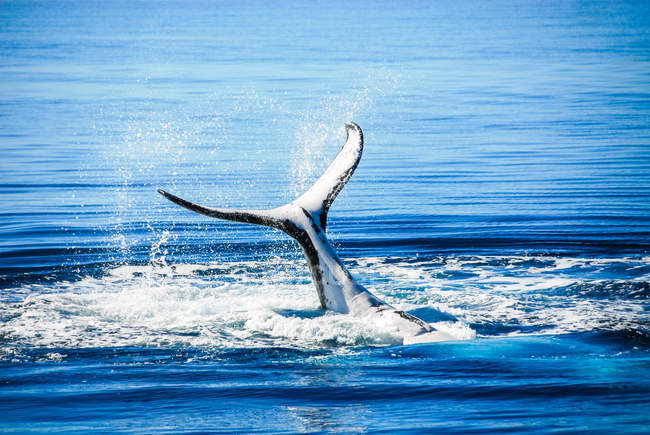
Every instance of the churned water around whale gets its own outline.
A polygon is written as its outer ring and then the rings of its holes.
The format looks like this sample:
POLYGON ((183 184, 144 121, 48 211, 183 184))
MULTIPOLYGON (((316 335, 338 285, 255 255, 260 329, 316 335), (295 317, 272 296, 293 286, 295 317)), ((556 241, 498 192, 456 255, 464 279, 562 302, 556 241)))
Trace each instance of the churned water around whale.
POLYGON ((563 431, 647 433, 649 384, 650 108, 650 10, 643 2, 481 3, 417 3, 392 10, 371 1, 337 6, 297 2, 271 11, 267 4, 217 5, 207 2, 46 3, 13 1, 0 4, 0 71, 0 169, 0 427, 3 431, 102 430, 142 432, 446 431, 450 432, 563 431), (265 209, 285 204, 307 189, 332 160, 345 137, 342 125, 352 118, 365 130, 365 154, 356 172, 329 212, 328 235, 357 281, 387 302, 433 324, 455 325, 456 342, 404 346, 393 332, 350 316, 322 311, 299 246, 279 232, 195 216, 168 203, 155 192, 161 186, 208 205, 265 209))

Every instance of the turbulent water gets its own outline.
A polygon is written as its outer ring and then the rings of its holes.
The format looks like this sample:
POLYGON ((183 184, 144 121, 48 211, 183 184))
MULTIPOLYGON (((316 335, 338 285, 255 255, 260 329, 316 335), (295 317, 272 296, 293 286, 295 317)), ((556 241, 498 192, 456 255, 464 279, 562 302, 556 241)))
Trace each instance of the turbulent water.
POLYGON ((55 2, 8 1, 0 3, 0 422, 0 431, 267 432, 375 431, 648 433, 650 426, 650 9, 646 2, 416 2, 390 7, 379 2, 333 3, 290 2, 280 7, 261 2, 55 2), (155 192, 158 187, 203 204, 263 209, 287 203, 308 188, 327 166, 345 140, 343 124, 351 119, 363 127, 366 141, 362 163, 329 212, 328 233, 354 277, 374 294, 451 334, 457 341, 405 346, 392 326, 322 310, 299 246, 278 231, 200 217, 169 203, 155 192))

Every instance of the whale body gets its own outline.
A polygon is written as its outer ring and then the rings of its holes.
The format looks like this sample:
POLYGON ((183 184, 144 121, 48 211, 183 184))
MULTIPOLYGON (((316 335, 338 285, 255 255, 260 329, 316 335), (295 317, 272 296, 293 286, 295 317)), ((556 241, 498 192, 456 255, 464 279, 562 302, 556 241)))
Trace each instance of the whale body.
POLYGON ((317 291, 322 309, 349 314, 391 327, 402 337, 404 344, 455 340, 450 334, 438 330, 426 322, 408 313, 396 309, 376 296, 356 282, 339 257, 326 237, 327 213, 334 200, 350 178, 358 165, 363 151, 363 134, 361 128, 352 121, 345 124, 347 136, 346 142, 326 171, 309 190, 290 203, 273 209, 265 210, 242 210, 207 207, 193 203, 160 189, 159 193, 169 200, 187 209, 210 217, 271 227, 283 231, 299 243, 306 257, 313 282, 317 291))

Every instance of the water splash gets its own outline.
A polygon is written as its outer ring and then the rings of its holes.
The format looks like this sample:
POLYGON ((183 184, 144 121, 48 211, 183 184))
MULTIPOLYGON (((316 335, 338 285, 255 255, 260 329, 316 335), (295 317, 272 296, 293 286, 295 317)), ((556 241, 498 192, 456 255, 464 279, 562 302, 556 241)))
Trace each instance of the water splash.
MULTIPOLYGON (((352 316, 320 311, 316 293, 302 261, 275 258, 259 261, 167 265, 159 247, 152 249, 152 263, 140 266, 122 266, 111 269, 103 277, 87 277, 78 281, 33 285, 23 291, 24 300, 1 303, 0 316, 5 320, 0 328, 4 353, 10 355, 25 347, 67 348, 131 346, 172 346, 212 348, 252 347, 341 348, 363 345, 394 345, 402 342, 389 327, 370 323, 352 316)), ((474 333, 467 324, 484 337, 509 335, 556 334, 597 330, 614 331, 629 330, 647 334, 647 313, 650 295, 647 283, 650 275, 647 264, 639 258, 599 259, 544 257, 436 257, 415 260, 404 258, 360 258, 350 268, 372 291, 398 308, 408 310, 461 339, 472 338, 474 333)))
POLYGON ((374 86, 361 86, 355 91, 340 95, 329 94, 324 98, 320 99, 314 109, 300 113, 296 123, 295 142, 291 167, 291 186, 294 196, 302 194, 322 174, 342 145, 345 139, 345 131, 344 124, 349 121, 354 121, 367 117, 366 113, 382 98, 388 93, 394 92, 397 86, 397 80, 395 75, 385 75, 373 79, 374 86))

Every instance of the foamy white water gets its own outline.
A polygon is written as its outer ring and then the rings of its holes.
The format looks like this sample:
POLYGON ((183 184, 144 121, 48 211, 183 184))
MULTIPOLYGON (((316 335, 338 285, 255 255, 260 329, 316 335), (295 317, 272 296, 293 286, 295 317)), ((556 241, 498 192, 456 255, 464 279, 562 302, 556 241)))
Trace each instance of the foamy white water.
MULTIPOLYGON (((74 281, 34 285, 21 289, 24 300, 1 303, 2 318, 9 319, 0 326, 0 334, 9 338, 6 352, 15 347, 72 347, 154 346, 237 347, 271 346, 312 348, 317 347, 400 344, 402 339, 389 326, 369 323, 364 319, 320 310, 316 293, 302 261, 275 259, 270 261, 223 262, 208 264, 155 264, 115 267, 99 278, 89 277, 74 281)), ((647 323, 647 264, 645 259, 597 259, 545 257, 480 257, 474 256, 425 259, 361 258, 351 262, 352 271, 373 292, 398 308, 414 312, 459 340, 502 335, 553 334, 595 330, 635 329, 647 323), (630 271, 645 270, 643 274, 625 279, 602 279, 599 275, 608 274, 622 264, 630 271), (620 299, 606 290, 614 285, 621 290, 620 299)))

